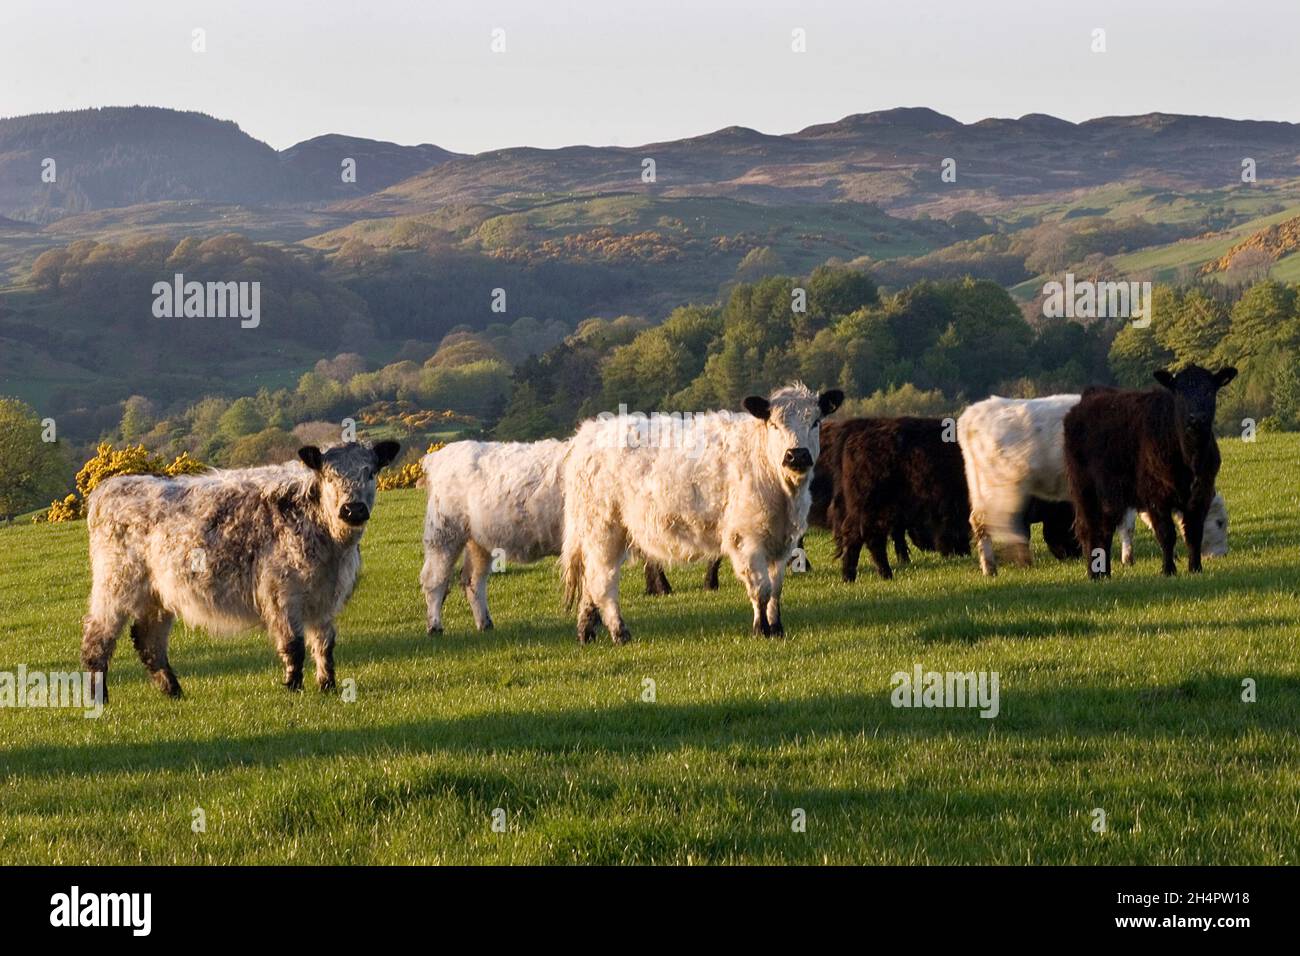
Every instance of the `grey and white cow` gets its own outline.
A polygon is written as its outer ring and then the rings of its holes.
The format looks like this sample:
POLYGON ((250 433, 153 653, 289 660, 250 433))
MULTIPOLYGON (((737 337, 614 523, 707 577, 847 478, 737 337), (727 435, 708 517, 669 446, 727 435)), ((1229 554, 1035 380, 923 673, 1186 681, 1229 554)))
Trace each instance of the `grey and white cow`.
POLYGON ((383 440, 375 444, 351 442, 322 451, 313 445, 299 449, 300 462, 179 477, 121 476, 105 480, 89 497, 88 521, 93 586, 83 630, 82 663, 106 692, 107 672, 120 632, 129 619, 134 646, 157 686, 166 694, 179 697, 182 690, 168 659, 169 633, 175 617, 221 635, 263 625, 274 640, 284 667, 285 687, 301 690, 305 640, 311 646, 319 689, 334 687, 335 620, 352 593, 361 565, 359 544, 375 500, 377 472, 397 456, 399 443, 383 440))

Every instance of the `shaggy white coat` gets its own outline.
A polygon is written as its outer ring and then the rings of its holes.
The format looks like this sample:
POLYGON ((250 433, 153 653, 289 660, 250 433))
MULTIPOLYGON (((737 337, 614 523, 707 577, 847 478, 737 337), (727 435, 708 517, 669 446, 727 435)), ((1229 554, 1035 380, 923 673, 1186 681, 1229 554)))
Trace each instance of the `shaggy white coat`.
POLYGON ((455 442, 422 458, 428 496, 423 539, 425 559, 420 578, 427 605, 427 625, 430 633, 442 632, 442 609, 456 561, 463 550, 466 555, 461 578, 479 631, 493 626, 487 605, 487 588, 494 552, 510 562, 529 562, 561 552, 564 514, 564 464, 571 441, 547 440, 531 443, 455 442))
POLYGON ((750 596, 756 631, 781 633, 780 602, 786 563, 807 527, 812 469, 799 473, 783 465, 783 456, 792 449, 808 449, 814 462, 819 452, 820 397, 799 383, 773 393, 767 420, 744 412, 715 411, 693 417, 688 443, 668 438, 657 443, 643 442, 633 426, 618 418, 588 421, 576 433, 565 469, 564 539, 561 562, 567 602, 578 605, 579 640, 591 640, 597 621, 603 622, 617 643, 629 638, 618 604, 618 573, 631 548, 664 565, 725 555, 750 596))

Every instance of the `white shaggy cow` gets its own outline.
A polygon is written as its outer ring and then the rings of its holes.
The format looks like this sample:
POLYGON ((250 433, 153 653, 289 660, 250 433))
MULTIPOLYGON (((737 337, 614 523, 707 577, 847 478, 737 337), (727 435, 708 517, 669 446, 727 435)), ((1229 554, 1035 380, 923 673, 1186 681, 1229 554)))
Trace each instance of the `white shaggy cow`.
POLYGON ((958 419, 957 432, 964 463, 971 506, 971 525, 984 574, 994 575, 997 569, 994 545, 1006 547, 1020 564, 1030 561, 1028 530, 1022 520, 1032 496, 1047 501, 1070 501, 1064 461, 1063 418, 1081 399, 1076 393, 1033 399, 1010 399, 994 396, 969 406, 958 419))
POLYGON ((616 644, 631 638, 618 604, 619 571, 631 548, 662 564, 723 556, 729 558, 751 601, 755 633, 783 634, 780 605, 785 566, 806 527, 810 503, 809 480, 820 449, 819 423, 844 401, 838 389, 818 395, 798 383, 777 390, 770 398, 746 397, 744 413, 714 412, 692 417, 684 429, 662 429, 657 441, 624 417, 589 420, 578 430, 565 469, 564 541, 561 560, 567 604, 578 604, 578 641, 588 643, 602 621, 616 644))
POLYGON ((376 472, 396 458, 398 442, 382 441, 374 445, 353 442, 322 451, 312 445, 299 449, 300 462, 179 477, 121 476, 105 480, 89 497, 88 524, 93 585, 83 631, 82 662, 106 694, 106 675, 122 626, 130 619, 133 644, 156 685, 166 694, 179 697, 182 689, 168 661, 169 632, 175 617, 221 635, 263 624, 275 642, 284 666, 286 688, 301 690, 305 639, 311 645, 320 690, 334 687, 335 618, 349 599, 360 569, 359 543, 375 502, 376 472))
MULTIPOLYGON (((1066 414, 1081 400, 1079 394, 1063 394, 1033 399, 1011 399, 994 396, 969 406, 958 419, 957 432, 964 463, 971 505, 971 524, 984 574, 993 575, 997 570, 995 546, 1005 548, 1017 563, 1026 564, 1030 562, 1029 535, 1024 519, 1031 497, 1049 501, 1071 501, 1065 468, 1063 422, 1066 414)), ((1222 496, 1216 495, 1206 526, 1202 555, 1219 556, 1227 553, 1227 511, 1222 496)), ((1137 513, 1130 510, 1121 528, 1123 563, 1132 564, 1132 537, 1137 513)))
POLYGON ((425 559, 420 578, 427 605, 427 623, 429 634, 442 633, 442 609, 457 558, 463 550, 466 554, 461 577, 479 631, 493 627, 487 604, 487 590, 493 555, 497 548, 510 561, 526 562, 561 553, 564 496, 563 467, 572 441, 549 440, 529 443, 456 442, 425 456, 422 461, 428 496, 423 540, 425 559))

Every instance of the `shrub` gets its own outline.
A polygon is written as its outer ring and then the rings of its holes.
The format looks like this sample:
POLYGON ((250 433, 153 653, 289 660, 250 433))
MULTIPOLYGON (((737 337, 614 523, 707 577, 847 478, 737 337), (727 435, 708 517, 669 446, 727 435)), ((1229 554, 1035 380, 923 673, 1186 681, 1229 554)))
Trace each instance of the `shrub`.
POLYGON ((81 517, 80 506, 76 494, 69 494, 61 501, 53 501, 48 510, 33 517, 33 523, 47 522, 54 523, 77 520, 81 517))
MULTIPOLYGON (((377 481, 377 489, 381 491, 405 488, 413 488, 418 486, 423 477, 419 458, 381 473, 377 481)), ((444 447, 446 443, 442 442, 436 442, 429 445, 424 454, 432 453, 444 447)))
POLYGON ((64 500, 53 502, 45 514, 35 517, 34 521, 60 522, 85 517, 87 499, 91 492, 106 479, 119 475, 142 474, 172 476, 200 473, 208 468, 184 451, 169 463, 164 457, 151 455, 143 445, 129 445, 117 451, 108 442, 98 444, 95 456, 85 463, 76 476, 77 493, 68 495, 64 500))

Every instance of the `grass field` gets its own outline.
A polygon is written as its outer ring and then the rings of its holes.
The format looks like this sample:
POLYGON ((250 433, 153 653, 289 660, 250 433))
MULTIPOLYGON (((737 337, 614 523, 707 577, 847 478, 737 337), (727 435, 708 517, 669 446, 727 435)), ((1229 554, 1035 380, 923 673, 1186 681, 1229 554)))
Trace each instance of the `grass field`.
MULTIPOLYGON (((363 546, 367 570, 340 627, 339 679, 356 679, 357 699, 280 690, 278 660, 261 634, 221 640, 178 627, 171 656, 188 696, 171 702, 150 686, 127 638, 118 645, 111 704, 98 721, 68 710, 0 709, 0 851, 9 863, 1300 863, 1300 436, 1263 435, 1253 444, 1225 440, 1220 486, 1232 511, 1232 553, 1198 577, 1160 578, 1152 535, 1140 528, 1138 565, 1091 585, 1079 564, 1059 565, 1039 547, 1036 565, 983 580, 974 562, 921 556, 892 582, 840 583, 825 535, 810 536, 811 572, 788 579, 785 641, 750 637, 746 599, 729 573, 719 594, 703 592, 698 566, 673 571, 674 596, 641 597, 639 567, 625 573, 625 610, 636 642, 577 646, 572 619, 561 610, 554 561, 509 570, 491 583, 496 631, 474 634, 463 595, 449 598, 446 635, 426 637, 418 577, 421 491, 383 493, 363 546), (990 721, 972 710, 892 708, 890 675, 919 663, 926 669, 999 671, 1002 713, 990 721), (1242 679, 1257 681, 1258 702, 1241 701, 1242 679), (792 832, 794 808, 807 811, 807 832, 792 832), (191 832, 193 809, 205 810, 207 832, 191 832), (1107 832, 1092 831, 1094 807, 1107 812, 1107 832), (505 810, 508 832, 492 831, 493 809, 505 810), (643 679, 656 681, 656 702, 642 702, 643 679)), ((84 524, 0 528, 0 669, 75 669, 88 580, 84 524)))

